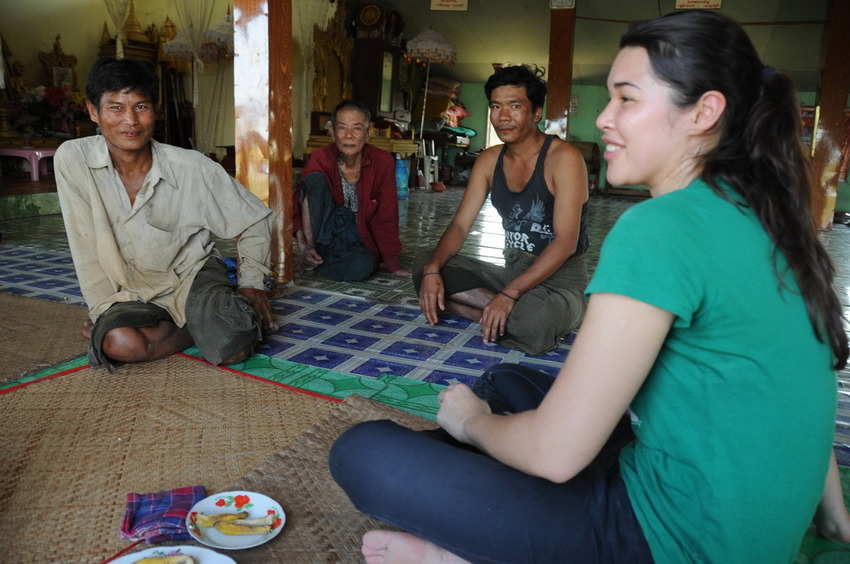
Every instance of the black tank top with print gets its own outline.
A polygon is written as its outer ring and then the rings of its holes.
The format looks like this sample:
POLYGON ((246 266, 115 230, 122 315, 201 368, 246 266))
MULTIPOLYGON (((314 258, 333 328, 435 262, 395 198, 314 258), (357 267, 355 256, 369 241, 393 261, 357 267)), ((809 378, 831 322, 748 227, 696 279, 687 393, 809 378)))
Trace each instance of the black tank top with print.
MULTIPOLYGON (((553 230, 554 197, 547 187, 544 174, 545 159, 554 136, 548 135, 542 146, 533 173, 524 188, 518 192, 513 192, 509 189, 503 168, 503 158, 508 146, 503 147, 499 155, 495 166, 491 191, 491 201, 502 218, 502 224, 505 231, 505 248, 518 248, 525 252, 538 256, 555 237, 553 230)), ((582 206, 579 238, 574 256, 584 254, 588 249, 587 225, 587 202, 582 206)))

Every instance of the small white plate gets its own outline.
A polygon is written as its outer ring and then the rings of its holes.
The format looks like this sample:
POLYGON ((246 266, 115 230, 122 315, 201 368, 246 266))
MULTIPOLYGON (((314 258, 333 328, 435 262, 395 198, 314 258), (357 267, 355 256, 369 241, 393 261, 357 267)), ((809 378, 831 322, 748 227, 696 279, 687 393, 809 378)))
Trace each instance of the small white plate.
POLYGON ((198 564, 236 564, 236 562, 231 558, 206 548, 194 546, 165 546, 151 548, 138 552, 124 555, 116 560, 112 560, 110 564, 132 564, 144 558, 160 556, 187 555, 194 557, 198 564))
POLYGON ((220 493, 210 496, 199 502, 192 508, 187 516, 187 528, 191 536, 197 541, 210 547, 233 550, 250 548, 265 543, 279 534, 283 528, 286 518, 285 514, 280 504, 265 495, 253 492, 241 491, 231 491, 220 493), (248 518, 261 518, 274 513, 277 518, 270 533, 258 535, 227 535, 218 531, 215 527, 201 528, 195 522, 192 515, 201 514, 208 515, 220 513, 237 513, 243 511, 248 511, 248 518))

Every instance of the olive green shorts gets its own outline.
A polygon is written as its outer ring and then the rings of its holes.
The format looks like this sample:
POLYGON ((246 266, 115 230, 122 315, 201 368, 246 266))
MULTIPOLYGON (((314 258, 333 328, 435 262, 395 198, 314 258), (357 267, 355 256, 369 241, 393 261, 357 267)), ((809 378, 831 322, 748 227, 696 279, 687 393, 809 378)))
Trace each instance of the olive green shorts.
MULTIPOLYGON (((505 335, 499 339, 499 344, 511 348, 518 349, 530 355, 539 355, 557 347, 563 337, 576 329, 583 318, 587 303, 584 292, 589 280, 585 254, 569 257, 561 267, 547 279, 521 296, 508 317, 505 335)), ((450 299, 451 295, 476 288, 484 288, 497 293, 530 267, 537 258, 516 249, 505 249, 505 266, 500 266, 474 258, 458 255, 451 258, 441 271, 446 297, 450 299)), ((430 260, 431 250, 418 254, 413 263, 413 282, 418 293, 421 284, 423 267, 430 260)))
MULTIPOLYGON (((197 274, 192 284, 186 304, 186 327, 204 359, 216 365, 236 353, 256 345, 263 336, 249 300, 237 292, 228 275, 225 263, 219 257, 211 257, 197 274)), ((105 367, 111 372, 118 363, 109 359, 102 351, 102 340, 108 332, 119 327, 152 327, 162 322, 174 322, 169 313, 157 304, 135 301, 115 303, 97 319, 92 328, 88 357, 92 367, 105 367)))

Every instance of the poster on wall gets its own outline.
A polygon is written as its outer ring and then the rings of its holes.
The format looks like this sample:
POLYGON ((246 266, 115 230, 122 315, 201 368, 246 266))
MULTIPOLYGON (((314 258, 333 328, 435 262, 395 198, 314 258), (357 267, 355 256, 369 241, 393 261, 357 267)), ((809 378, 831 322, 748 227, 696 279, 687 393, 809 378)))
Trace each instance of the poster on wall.
POLYGON ((811 106, 800 106, 801 118, 802 140, 805 146, 811 150, 814 149, 813 143, 815 126, 816 112, 815 107, 811 106))
POLYGON ((675 0, 675 9, 720 9, 722 5, 722 0, 675 0))
POLYGON ((431 0, 430 10, 435 11, 467 11, 468 7, 468 0, 431 0))
POLYGON ((844 114, 844 130, 841 148, 841 157, 839 163, 839 180, 846 182, 848 181, 848 169, 850 169, 850 109, 845 109, 844 114))
POLYGON ((570 97, 569 114, 571 117, 579 115, 579 95, 573 95, 570 97))

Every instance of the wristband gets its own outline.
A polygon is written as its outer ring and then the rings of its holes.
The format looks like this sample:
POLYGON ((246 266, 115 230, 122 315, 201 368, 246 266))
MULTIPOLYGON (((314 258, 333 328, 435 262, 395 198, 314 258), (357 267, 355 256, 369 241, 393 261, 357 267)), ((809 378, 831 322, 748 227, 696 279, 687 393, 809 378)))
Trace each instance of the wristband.
POLYGON ((500 290, 498 293, 506 297, 507 297, 515 302, 518 302, 518 298, 516 298, 507 294, 500 290))
POLYGON ((423 273, 422 275, 423 279, 425 276, 432 275, 439 275, 440 273, 438 270, 437 272, 433 272, 423 273))

